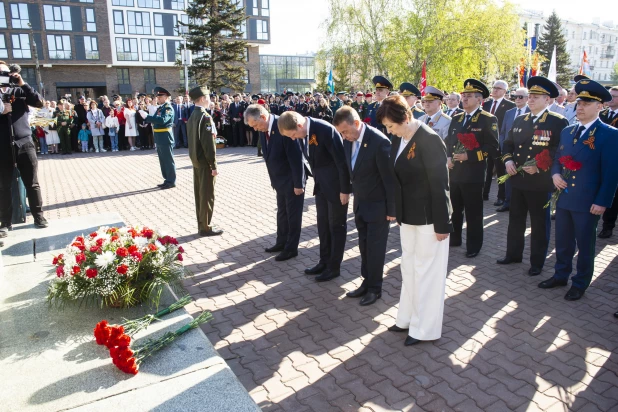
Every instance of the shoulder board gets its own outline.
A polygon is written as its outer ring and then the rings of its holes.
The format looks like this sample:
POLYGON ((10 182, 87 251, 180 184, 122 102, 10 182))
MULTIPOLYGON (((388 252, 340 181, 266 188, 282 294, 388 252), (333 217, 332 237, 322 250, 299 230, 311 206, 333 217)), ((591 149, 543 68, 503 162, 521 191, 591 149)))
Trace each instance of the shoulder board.
POLYGON ((562 115, 561 114, 550 111, 548 111, 549 115, 552 116, 556 117, 560 119, 564 119, 566 118, 562 115))
POLYGON ((451 117, 454 118, 459 116, 463 116, 465 112, 460 112, 455 114, 451 117))
POLYGON ((425 113, 425 112, 419 109, 415 106, 414 109, 417 113, 418 112, 425 113))
POLYGON ((609 108, 607 106, 605 109, 601 110, 599 114, 607 114, 609 112, 609 108))
POLYGON ((481 113, 486 116, 489 117, 494 117, 496 116, 491 114, 491 113, 484 110, 482 110, 481 113))

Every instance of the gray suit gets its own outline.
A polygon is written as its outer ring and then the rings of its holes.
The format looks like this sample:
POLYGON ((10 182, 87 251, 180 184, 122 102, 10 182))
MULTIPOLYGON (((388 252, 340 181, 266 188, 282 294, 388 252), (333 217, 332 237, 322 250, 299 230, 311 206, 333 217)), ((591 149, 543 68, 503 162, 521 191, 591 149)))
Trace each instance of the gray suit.
POLYGON ((563 115, 564 115, 565 111, 565 107, 564 107, 560 105, 556 102, 555 102, 549 107, 549 111, 563 115))
MULTIPOLYGON (((501 152, 503 149, 503 144, 509 133, 513 125, 518 110, 515 106, 515 108, 510 109, 506 112, 500 130, 499 137, 499 141, 501 152)), ((511 194, 512 188, 510 179, 505 182, 505 195, 504 206, 510 207, 511 194)), ((521 109, 520 116, 525 114, 530 111, 527 105, 521 109)))
POLYGON ((565 107, 564 113, 563 114, 567 119, 568 120, 570 125, 574 125, 577 121, 576 112, 576 103, 574 102, 572 103, 568 103, 565 107))
POLYGON ((438 134, 443 140, 447 137, 451 121, 451 118, 447 114, 442 112, 439 112, 434 115, 435 121, 428 120, 429 116, 426 114, 419 118, 418 120, 426 124, 438 134), (433 123, 431 125, 428 123, 433 123))

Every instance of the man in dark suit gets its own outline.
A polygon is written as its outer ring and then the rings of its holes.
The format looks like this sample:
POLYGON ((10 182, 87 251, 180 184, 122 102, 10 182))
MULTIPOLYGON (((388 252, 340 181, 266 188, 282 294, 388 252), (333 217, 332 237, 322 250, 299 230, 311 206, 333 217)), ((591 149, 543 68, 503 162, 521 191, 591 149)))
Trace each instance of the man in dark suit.
POLYGON ((549 157, 553 158, 559 142, 562 130, 568 126, 568 121, 563 116, 549 110, 550 97, 558 96, 559 90, 553 82, 541 76, 533 76, 528 81, 530 114, 517 117, 504 143, 504 164, 512 182, 512 195, 507 236, 507 249, 505 257, 497 261, 498 264, 518 263, 522 261, 524 247, 527 215, 530 214, 531 241, 530 252, 530 260, 531 266, 528 273, 531 277, 540 274, 544 265, 548 249, 551 227, 550 208, 544 208, 553 186, 549 168, 543 169, 537 166, 523 166, 527 161, 547 150, 549 157), (517 171, 517 167, 524 167, 521 174, 517 171))
POLYGON ((260 103, 248 106, 244 113, 244 123, 260 132, 261 146, 272 186, 276 192, 277 204, 277 238, 274 246, 264 249, 268 253, 281 252, 274 260, 278 261, 284 261, 297 256, 302 223, 302 215, 306 178, 301 150, 299 145, 294 141, 280 134, 278 128, 278 116, 270 114, 260 103))
MULTIPOLYGON (((601 112, 599 116, 601 121, 613 127, 618 127, 618 86, 614 86, 608 90, 613 99, 607 104, 607 108, 601 112)), ((607 208, 603 216, 603 229, 598 235, 599 238, 608 238, 612 236, 615 225, 618 215, 618 190, 614 197, 611 207, 607 208)))
POLYGON ((235 147, 241 145, 244 140, 244 135, 242 127, 242 114, 244 110, 243 104, 240 100, 240 95, 236 93, 233 97, 233 101, 229 107, 229 112, 228 116, 231 121, 232 131, 232 140, 230 146, 235 147))
POLYGON ((344 139, 345 156, 351 178, 354 197, 353 210, 355 214, 355 221, 359 236, 359 247, 361 255, 361 274, 364 280, 357 290, 347 293, 348 297, 361 297, 360 306, 373 305, 381 296, 381 291, 387 240, 391 221, 395 221, 394 176, 389 166, 391 144, 388 138, 376 129, 363 123, 356 109, 345 105, 338 110, 332 123, 344 139))
POLYGON ((177 149, 183 147, 187 149, 188 145, 186 129, 186 122, 188 119, 188 113, 183 103, 182 104, 183 99, 181 96, 177 96, 173 105, 172 106, 174 110, 174 130, 175 148, 177 149))
POLYGON ((343 257, 347 232, 347 213, 349 197, 351 192, 350 176, 346 163, 342 138, 332 125, 322 120, 306 118, 295 112, 290 111, 282 114, 278 120, 278 128, 281 134, 297 140, 302 150, 305 166, 312 175, 315 181, 314 192, 316 205, 318 230, 320 245, 320 262, 315 266, 305 270, 306 274, 322 274, 315 279, 319 282, 330 280, 340 276, 340 267, 343 257))
MULTIPOLYGON (((492 99, 487 101, 483 105, 482 109, 497 117, 499 131, 503 122, 506 112, 517 106, 513 102, 506 99, 505 96, 508 90, 508 83, 502 80, 498 80, 493 85, 491 93, 492 99)), ((496 168, 497 175, 501 176, 505 174, 504 164, 499 160, 494 163, 494 157, 490 155, 487 159, 487 172, 483 192, 483 200, 488 200, 490 191, 494 167, 496 168)), ((505 197, 504 185, 499 185, 497 200, 493 206, 503 206, 505 197)), ((498 154, 495 158, 500 157, 498 154)))
POLYGON ((459 93, 453 92, 446 99, 445 97, 445 102, 448 108, 444 111, 451 119, 454 115, 464 112, 459 106, 461 101, 461 96, 459 93))
MULTIPOLYGON (((502 153, 506 153, 503 149, 503 144, 508 135, 509 132, 513 126, 514 119, 530 111, 527 105, 528 99, 528 88, 519 88, 514 93, 513 97, 515 100, 516 107, 507 111, 501 124, 499 138, 500 149, 502 153)), ((511 181, 509 178, 504 185, 504 203, 495 211, 504 212, 509 210, 512 190, 511 181)))
POLYGON ((464 111, 452 118, 446 142, 451 186, 450 194, 453 210, 453 215, 452 219, 454 231, 450 239, 450 246, 461 246, 464 211, 467 224, 467 249, 466 256, 471 258, 477 256, 482 246, 483 240, 483 189, 486 173, 491 173, 487 168, 486 157, 490 155, 497 157, 499 153, 498 144, 498 127, 496 117, 480 108, 483 99, 488 97, 489 92, 486 86, 476 79, 467 79, 464 83, 464 89, 462 93, 462 100, 464 111), (457 152, 459 134, 473 134, 478 147, 474 149, 457 152))

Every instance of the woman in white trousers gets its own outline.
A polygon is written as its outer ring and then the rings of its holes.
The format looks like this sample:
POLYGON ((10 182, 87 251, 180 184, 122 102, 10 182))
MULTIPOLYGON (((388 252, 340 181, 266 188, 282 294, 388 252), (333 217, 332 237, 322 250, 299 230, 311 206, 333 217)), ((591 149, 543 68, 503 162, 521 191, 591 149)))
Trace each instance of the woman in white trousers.
MULTIPOLYGON (((415 119, 405 99, 401 96, 392 96, 384 100, 377 113, 377 120, 385 126, 388 132, 394 135, 391 150, 391 165, 396 177, 395 197, 397 222, 401 226, 400 235, 402 250, 401 270, 403 283, 396 323, 388 329, 394 332, 408 332, 405 342, 406 346, 425 341, 432 341, 441 337, 449 246, 447 239, 452 229, 446 149, 444 142, 430 127, 415 119)), ((429 93, 423 98, 440 100, 437 89, 430 88, 436 95, 429 93)))

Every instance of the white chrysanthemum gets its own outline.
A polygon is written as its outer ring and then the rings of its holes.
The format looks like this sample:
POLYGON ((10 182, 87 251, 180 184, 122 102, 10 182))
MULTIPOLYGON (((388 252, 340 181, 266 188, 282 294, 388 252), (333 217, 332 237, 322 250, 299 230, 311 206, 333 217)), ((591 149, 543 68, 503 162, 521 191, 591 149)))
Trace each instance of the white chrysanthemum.
POLYGON ((110 251, 105 251, 95 259, 95 264, 99 267, 103 269, 105 268, 114 262, 116 256, 115 256, 114 252, 110 251))
POLYGON ((65 267, 69 267, 72 268, 72 267, 77 265, 76 259, 74 255, 67 255, 64 257, 65 267))
POLYGON ((118 232, 121 234, 126 235, 128 232, 129 228, 125 226, 126 227, 122 227, 118 229, 118 232))
POLYGON ((155 244, 157 248, 160 253, 164 253, 167 249, 164 245, 157 240, 156 242, 155 240, 155 244))
POLYGON ((133 240, 136 246, 141 249, 141 248, 145 247, 148 243, 149 242, 147 238, 139 236, 134 238, 133 239, 133 240))
POLYGON ((82 253, 80 252, 82 251, 78 248, 74 246, 67 246, 66 250, 65 251, 66 253, 64 254, 69 255, 74 255, 82 253))

